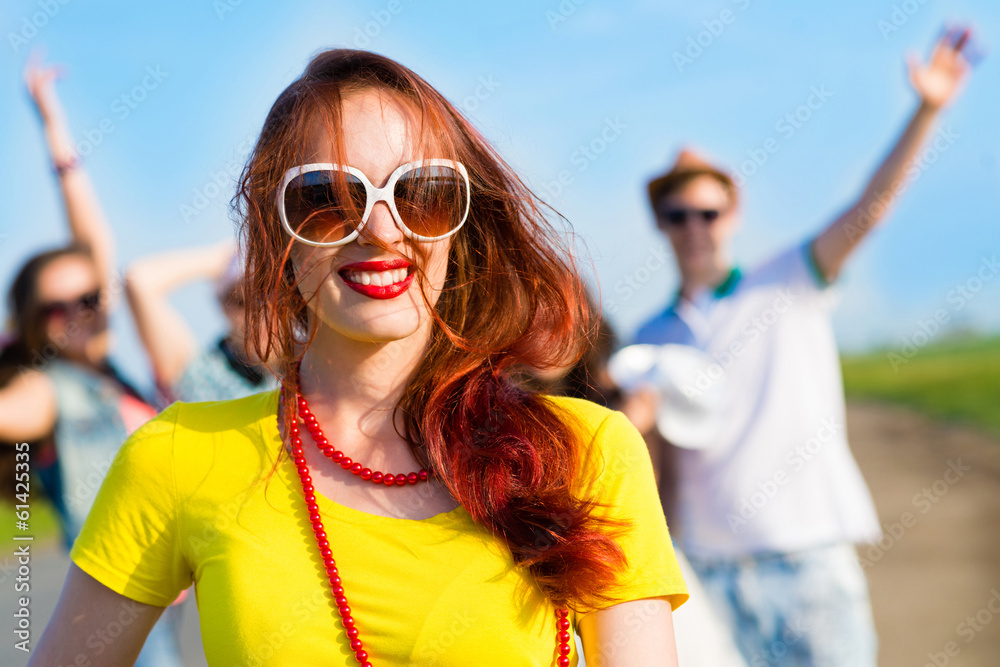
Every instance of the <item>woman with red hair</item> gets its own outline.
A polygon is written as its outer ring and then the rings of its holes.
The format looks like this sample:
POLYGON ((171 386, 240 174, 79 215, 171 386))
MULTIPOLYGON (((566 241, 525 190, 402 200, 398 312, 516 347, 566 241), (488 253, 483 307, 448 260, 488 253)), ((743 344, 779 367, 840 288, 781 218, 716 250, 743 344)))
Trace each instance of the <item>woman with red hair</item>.
POLYGON ((596 327, 569 253, 546 222, 535 198, 461 114, 422 78, 388 58, 361 51, 333 50, 320 53, 276 100, 242 176, 237 199, 246 258, 247 322, 257 358, 280 358, 281 388, 231 401, 172 405, 125 442, 73 551, 68 583, 31 664, 61 664, 86 651, 88 636, 116 621, 124 603, 136 612, 99 659, 102 665, 130 664, 154 619, 177 592, 195 582, 208 664, 274 665, 428 664, 571 665, 578 660, 572 630, 580 632, 588 665, 676 664, 670 612, 688 596, 672 550, 643 439, 622 414, 587 401, 536 394, 514 380, 527 368, 554 368, 580 356, 596 327))

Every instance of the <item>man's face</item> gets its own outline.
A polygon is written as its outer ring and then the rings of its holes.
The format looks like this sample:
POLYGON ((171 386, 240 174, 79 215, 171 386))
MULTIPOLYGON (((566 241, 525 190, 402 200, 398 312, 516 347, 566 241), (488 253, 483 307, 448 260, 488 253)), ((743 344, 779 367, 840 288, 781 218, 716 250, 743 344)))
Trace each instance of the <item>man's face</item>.
POLYGON ((681 187, 661 197, 655 208, 658 228, 666 234, 672 245, 679 267, 684 275, 698 275, 719 266, 725 260, 722 256, 738 224, 738 214, 727 189, 714 177, 703 175, 690 180, 681 187))

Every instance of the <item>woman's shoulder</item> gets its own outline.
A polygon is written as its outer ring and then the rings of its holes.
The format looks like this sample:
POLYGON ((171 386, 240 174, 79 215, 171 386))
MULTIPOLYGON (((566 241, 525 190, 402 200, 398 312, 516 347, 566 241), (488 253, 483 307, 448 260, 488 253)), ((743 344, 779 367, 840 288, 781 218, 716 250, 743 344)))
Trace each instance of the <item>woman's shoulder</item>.
POLYGON ((114 463, 129 475, 154 478, 164 470, 183 496, 189 495, 199 488, 210 494, 233 490, 248 479, 255 479, 269 468, 280 445, 275 418, 278 398, 278 389, 231 400, 200 402, 174 402, 133 433, 119 451, 114 463))
POLYGON ((274 421, 277 409, 278 388, 235 399, 198 402, 175 401, 133 433, 123 448, 139 449, 152 455, 157 450, 175 456, 186 453, 204 453, 222 444, 232 446, 241 442, 259 449, 265 439, 266 419, 274 421))
POLYGON ((623 413, 585 399, 572 397, 544 395, 544 398, 578 437, 585 467, 603 469, 610 464, 615 470, 630 461, 648 459, 649 454, 642 436, 623 413))
POLYGON ((584 399, 567 397, 545 396, 560 414, 566 415, 571 429, 578 434, 577 442, 580 446, 580 480, 585 488, 595 485, 615 484, 622 475, 634 475, 640 472, 652 474, 652 466, 648 447, 642 435, 624 413, 584 399))
POLYGON ((581 436, 587 443, 600 440, 601 436, 610 429, 617 430, 623 427, 628 428, 631 424, 623 413, 586 399, 566 396, 546 395, 541 395, 556 414, 560 416, 567 425, 581 436))
POLYGON ((279 389, 275 388, 233 399, 192 402, 176 401, 160 414, 174 421, 176 428, 194 433, 217 434, 229 431, 243 431, 254 428, 267 418, 275 418, 277 411, 279 389))
POLYGON ((582 398, 547 394, 539 394, 555 411, 576 426, 590 432, 596 431, 606 420, 616 414, 616 411, 604 406, 582 398))

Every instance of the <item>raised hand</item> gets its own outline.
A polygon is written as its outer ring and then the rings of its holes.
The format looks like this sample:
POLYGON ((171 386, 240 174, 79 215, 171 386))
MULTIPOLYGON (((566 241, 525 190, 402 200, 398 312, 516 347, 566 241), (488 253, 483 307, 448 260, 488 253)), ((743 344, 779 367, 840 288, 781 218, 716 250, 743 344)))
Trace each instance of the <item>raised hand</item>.
POLYGON ((925 65, 914 53, 907 56, 907 61, 911 83, 924 105, 934 108, 941 108, 953 100, 956 96, 966 78, 970 65, 962 51, 968 45, 971 35, 971 28, 962 26, 948 29, 935 46, 929 60, 925 65))
MULTIPOLYGON (((85 169, 80 165, 78 148, 72 137, 67 116, 58 98, 55 82, 62 74, 62 67, 44 64, 41 52, 36 50, 30 56, 24 70, 24 79, 27 90, 38 111, 42 123, 51 164, 57 176, 65 207, 67 223, 74 242, 89 249, 99 272, 102 289, 109 289, 115 264, 113 235, 85 169)), ((108 307, 112 308, 120 293, 116 290, 111 290, 112 300, 108 307)))
POLYGON ((58 98, 55 91, 54 81, 62 76, 63 68, 56 66, 45 66, 40 51, 34 51, 29 58, 24 71, 24 79, 28 92, 36 106, 37 110, 44 119, 49 117, 58 110, 58 98))
POLYGON ((967 26, 948 28, 936 45, 927 64, 923 63, 915 56, 907 56, 911 82, 921 101, 903 132, 865 187, 860 197, 818 235, 812 246, 815 259, 822 273, 830 280, 836 277, 847 258, 878 222, 886 216, 890 207, 885 203, 894 201, 903 188, 913 160, 928 138, 941 108, 955 99, 971 68, 970 59, 975 61, 974 47, 969 46, 973 31, 967 26))

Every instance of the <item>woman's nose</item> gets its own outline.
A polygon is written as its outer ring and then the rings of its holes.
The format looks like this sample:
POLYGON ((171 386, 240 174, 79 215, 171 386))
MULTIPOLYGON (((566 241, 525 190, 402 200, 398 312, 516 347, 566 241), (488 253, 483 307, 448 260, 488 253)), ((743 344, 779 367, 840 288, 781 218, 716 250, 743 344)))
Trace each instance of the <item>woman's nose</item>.
POLYGON ((404 237, 403 231, 396 223, 386 201, 378 201, 374 205, 366 223, 359 236, 358 242, 362 244, 371 244, 375 238, 386 244, 392 244, 402 241, 404 237))

